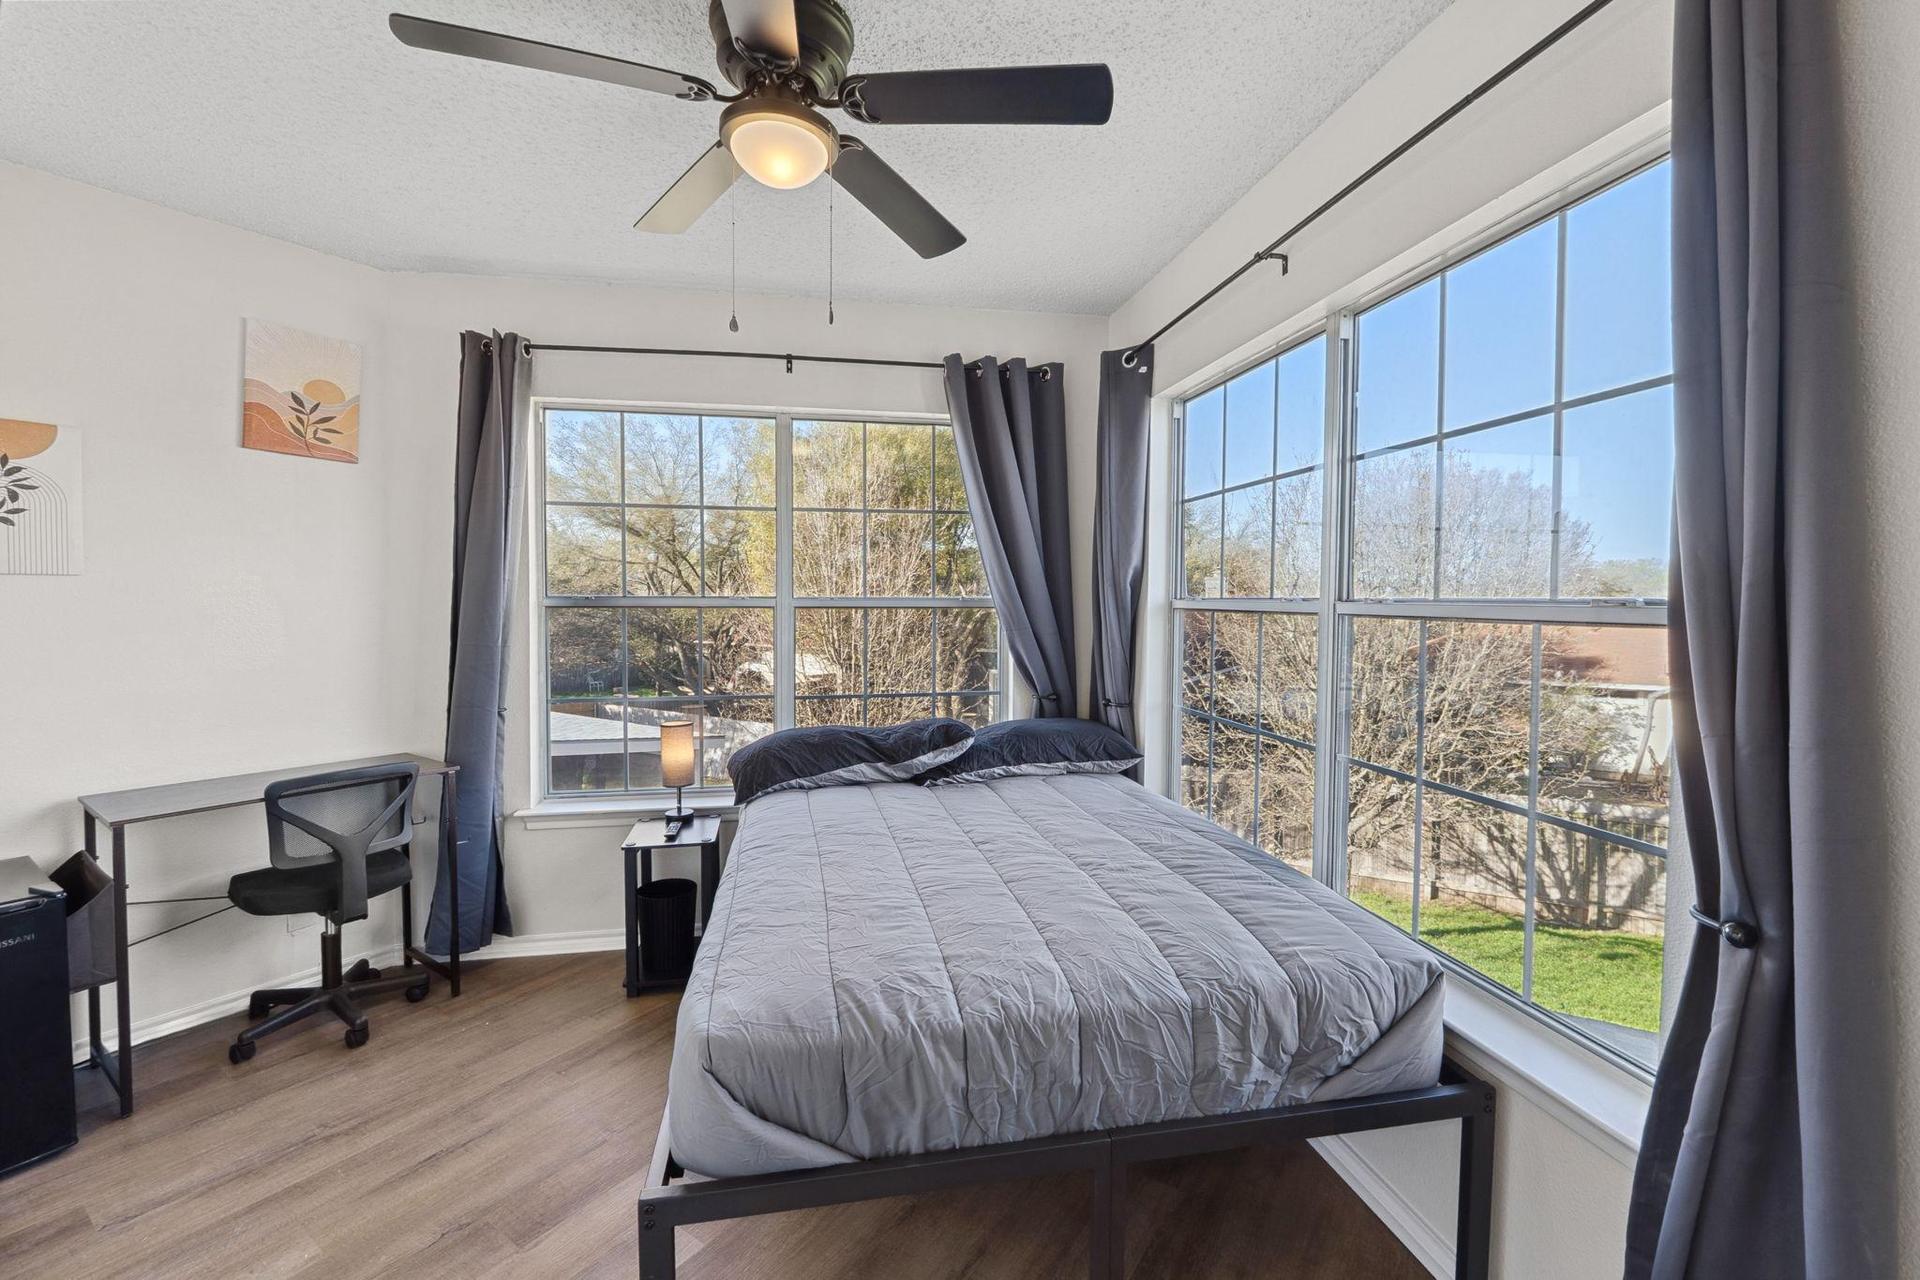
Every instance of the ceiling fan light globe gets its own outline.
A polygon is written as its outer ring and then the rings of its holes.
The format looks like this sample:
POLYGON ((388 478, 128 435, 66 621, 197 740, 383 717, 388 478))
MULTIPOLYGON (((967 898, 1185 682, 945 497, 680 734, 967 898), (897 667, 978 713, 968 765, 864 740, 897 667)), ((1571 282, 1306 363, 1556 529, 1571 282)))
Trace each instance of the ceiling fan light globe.
POLYGON ((768 187, 785 190, 801 188, 815 180, 828 168, 838 149, 838 140, 830 125, 809 109, 782 102, 749 102, 739 104, 722 118, 722 140, 743 172, 768 187))

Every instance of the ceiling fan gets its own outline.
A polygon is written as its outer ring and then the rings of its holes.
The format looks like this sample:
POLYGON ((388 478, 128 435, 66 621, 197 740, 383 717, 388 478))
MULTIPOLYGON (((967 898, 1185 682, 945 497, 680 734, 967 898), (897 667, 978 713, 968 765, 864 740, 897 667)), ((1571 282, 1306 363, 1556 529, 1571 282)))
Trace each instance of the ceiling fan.
POLYGON ((966 238, 861 139, 838 132, 819 109, 838 109, 864 124, 1105 124, 1112 111, 1112 78, 1104 63, 859 74, 846 73, 854 42, 851 20, 838 0, 711 0, 709 15, 719 68, 738 92, 726 94, 697 77, 608 56, 402 14, 389 17, 393 34, 410 46, 630 86, 696 102, 723 102, 718 139, 634 224, 641 230, 682 233, 730 188, 741 170, 771 188, 804 187, 831 167, 834 180, 924 258, 933 258, 961 246, 966 238))

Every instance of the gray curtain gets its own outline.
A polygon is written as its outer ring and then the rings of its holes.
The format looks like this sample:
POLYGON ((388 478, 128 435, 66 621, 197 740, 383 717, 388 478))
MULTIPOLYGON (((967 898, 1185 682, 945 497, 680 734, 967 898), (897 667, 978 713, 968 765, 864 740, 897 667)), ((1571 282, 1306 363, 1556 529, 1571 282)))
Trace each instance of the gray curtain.
POLYGON ((1676 771, 1701 918, 1647 1121, 1631 1205, 1625 1269, 1628 1277, 1877 1277, 1894 1275, 1892 1117, 1887 986, 1885 770, 1869 756, 1876 725, 1868 548, 1862 523, 1866 451, 1851 391, 1848 339, 1859 322, 1848 293, 1834 19, 1828 0, 1677 0, 1673 115, 1676 510, 1671 602, 1676 771))
POLYGON ((1126 351, 1106 351, 1102 356, 1097 434, 1097 485, 1093 561, 1094 596, 1089 715, 1137 744, 1139 739, 1133 702, 1138 616, 1145 560, 1149 459, 1149 410, 1153 348, 1149 345, 1137 349, 1132 366, 1125 363, 1126 351))
POLYGON ((444 955, 454 934, 447 889, 451 876, 459 877, 461 907, 458 935, 462 952, 483 947, 495 933, 513 934, 502 874, 501 777, 504 757, 511 602, 524 478, 519 471, 525 448, 529 356, 518 334, 464 332, 457 420, 450 673, 445 759, 460 766, 457 788, 458 849, 443 852, 426 934, 426 950, 444 955))
POLYGON ((1055 362, 1030 369, 1021 358, 1001 363, 988 356, 969 368, 956 353, 945 359, 946 391, 959 459, 986 574, 1014 664, 1033 694, 1037 717, 1077 716, 1063 381, 1063 366, 1055 362))

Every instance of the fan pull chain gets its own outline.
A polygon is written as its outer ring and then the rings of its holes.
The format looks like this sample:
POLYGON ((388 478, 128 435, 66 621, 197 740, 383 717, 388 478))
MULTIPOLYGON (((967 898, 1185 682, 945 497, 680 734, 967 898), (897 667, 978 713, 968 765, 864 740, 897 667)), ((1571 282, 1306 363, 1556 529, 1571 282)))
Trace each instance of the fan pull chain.
POLYGON ((828 180, 829 248, 829 279, 828 314, 830 326, 834 324, 834 191, 836 184, 830 168, 827 175, 828 180))
POLYGON ((737 317, 737 224, 735 192, 737 185, 728 191, 729 209, 731 281, 731 309, 729 325, 730 332, 737 333, 740 328, 737 317))

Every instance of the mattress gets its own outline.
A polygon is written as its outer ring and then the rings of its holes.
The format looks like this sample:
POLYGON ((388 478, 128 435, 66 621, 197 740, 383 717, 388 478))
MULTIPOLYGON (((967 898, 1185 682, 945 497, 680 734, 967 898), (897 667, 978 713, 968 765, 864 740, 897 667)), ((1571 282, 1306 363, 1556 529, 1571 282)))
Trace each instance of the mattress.
POLYGON ((886 782, 765 795, 747 805, 679 1012, 667 1107, 672 1154, 687 1169, 714 1177, 739 1176, 1422 1087, 1438 1080, 1442 1038, 1440 969, 1423 948, 1370 913, 1204 819, 1118 776, 1061 775, 932 787, 886 782))

